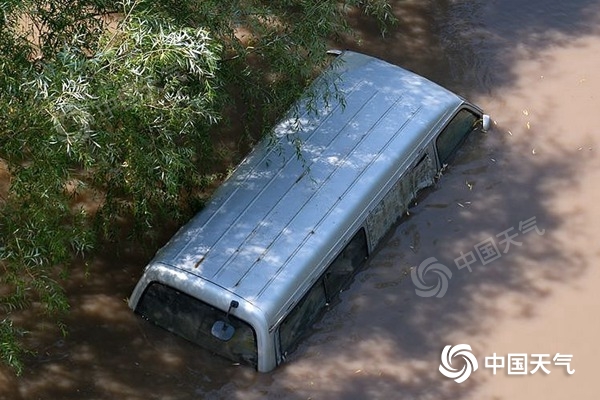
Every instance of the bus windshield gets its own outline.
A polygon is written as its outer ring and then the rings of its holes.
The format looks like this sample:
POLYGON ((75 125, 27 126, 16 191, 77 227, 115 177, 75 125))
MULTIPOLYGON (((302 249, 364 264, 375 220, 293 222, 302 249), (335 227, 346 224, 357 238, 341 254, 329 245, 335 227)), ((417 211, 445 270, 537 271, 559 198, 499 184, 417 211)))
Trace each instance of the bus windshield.
POLYGON ((154 281, 149 285, 141 299, 136 312, 148 320, 178 335, 215 353, 225 357, 235 362, 257 366, 257 352, 255 332, 249 324, 232 315, 226 316, 226 312, 211 306, 202 301, 170 287, 154 281), (210 331, 217 321, 225 321, 234 328, 233 336, 225 341, 214 336, 210 331))

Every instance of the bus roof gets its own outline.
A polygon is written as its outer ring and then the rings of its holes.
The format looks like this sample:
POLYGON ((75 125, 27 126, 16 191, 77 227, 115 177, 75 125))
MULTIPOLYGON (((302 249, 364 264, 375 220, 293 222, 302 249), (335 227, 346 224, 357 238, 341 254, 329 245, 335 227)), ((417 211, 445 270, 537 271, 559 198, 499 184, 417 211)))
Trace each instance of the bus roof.
POLYGON ((291 113, 276 126, 271 140, 263 140, 220 187, 205 208, 183 227, 157 255, 154 261, 190 273, 223 288, 253 304, 264 312, 268 321, 278 318, 318 276, 342 245, 341 238, 350 231, 358 229, 356 223, 372 205, 373 201, 390 180, 422 147, 433 127, 449 117, 463 102, 462 98, 426 79, 394 65, 359 53, 345 52, 333 62, 332 67, 313 83, 311 93, 301 101, 296 113, 291 113), (335 93, 335 88, 341 91, 344 100, 338 101, 333 95, 324 101, 325 93, 335 93), (299 148, 293 144, 296 138, 302 142, 299 148))

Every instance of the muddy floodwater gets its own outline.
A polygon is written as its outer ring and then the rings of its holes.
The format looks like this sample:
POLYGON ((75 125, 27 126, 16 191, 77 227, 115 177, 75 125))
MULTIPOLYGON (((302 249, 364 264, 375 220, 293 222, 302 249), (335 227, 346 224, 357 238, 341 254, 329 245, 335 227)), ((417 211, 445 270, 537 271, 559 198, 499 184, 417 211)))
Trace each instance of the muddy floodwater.
MULTIPOLYGON (((492 131, 470 139, 456 162, 388 237, 333 310, 329 312, 286 364, 266 375, 227 362, 142 321, 131 313, 125 302, 151 253, 131 250, 104 256, 75 274, 68 289, 73 310, 67 320, 71 333, 63 339, 51 326, 28 339, 39 351, 28 359, 26 372, 17 379, 7 371, 0 372, 0 399, 140 399, 479 399, 500 400, 597 399, 600 395, 597 373, 600 363, 600 154, 600 1, 584 0, 437 0, 399 0, 393 3, 400 25, 383 39, 376 34, 376 27, 356 16, 351 22, 361 31, 361 43, 350 48, 405 66, 465 96, 482 106, 494 121, 492 131), (470 344, 479 368, 462 384, 440 374, 440 355, 446 345, 470 344), (426 274, 427 286, 445 278, 448 289, 442 297, 419 297, 411 278, 411 269, 432 257, 449 269, 453 275, 426 274), (518 356, 509 363, 508 355, 528 356, 524 374, 509 374, 509 364, 518 372, 518 356), (537 359, 546 362, 532 374, 537 359), (484 249, 496 244, 496 256, 484 249)), ((455 356, 453 366, 462 369, 465 360, 455 356)))

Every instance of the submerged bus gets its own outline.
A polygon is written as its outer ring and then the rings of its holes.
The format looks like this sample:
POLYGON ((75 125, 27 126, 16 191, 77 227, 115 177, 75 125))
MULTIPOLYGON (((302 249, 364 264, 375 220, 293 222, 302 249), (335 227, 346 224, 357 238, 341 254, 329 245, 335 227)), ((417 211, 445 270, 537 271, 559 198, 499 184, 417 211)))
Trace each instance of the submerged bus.
POLYGON ((326 72, 316 80, 294 110, 275 127, 271 138, 260 142, 215 193, 204 209, 177 232, 146 267, 129 300, 129 306, 142 317, 217 354, 266 372, 281 364, 333 300, 349 283, 388 231, 405 212, 419 190, 431 185, 469 133, 478 129, 486 130, 490 119, 476 106, 459 96, 416 74, 373 57, 353 52, 343 52, 326 72), (295 137, 301 141, 301 148, 293 144, 295 137))

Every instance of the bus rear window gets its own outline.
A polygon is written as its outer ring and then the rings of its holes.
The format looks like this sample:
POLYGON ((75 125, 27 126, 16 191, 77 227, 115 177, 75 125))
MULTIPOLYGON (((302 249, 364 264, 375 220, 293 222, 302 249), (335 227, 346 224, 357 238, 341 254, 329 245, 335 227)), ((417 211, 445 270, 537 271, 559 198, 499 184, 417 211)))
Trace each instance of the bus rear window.
POLYGON ((170 287, 153 281, 147 288, 139 303, 136 312, 145 318, 167 330, 205 348, 210 351, 225 357, 235 362, 257 366, 257 352, 255 332, 249 324, 232 315, 226 316, 226 312, 211 306, 202 301, 170 287), (216 321, 225 320, 236 329, 231 340, 224 341, 217 338, 211 334, 211 330, 216 321))

